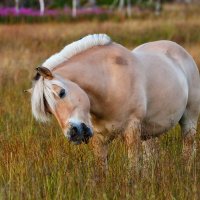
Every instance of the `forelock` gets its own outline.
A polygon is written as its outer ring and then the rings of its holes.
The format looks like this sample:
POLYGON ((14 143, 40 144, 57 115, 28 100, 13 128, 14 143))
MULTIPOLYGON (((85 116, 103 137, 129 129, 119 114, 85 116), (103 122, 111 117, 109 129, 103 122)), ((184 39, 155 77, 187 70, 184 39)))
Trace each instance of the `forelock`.
POLYGON ((64 82, 61 80, 53 79, 55 80, 48 80, 41 77, 39 80, 35 81, 35 83, 33 87, 32 98, 31 96, 32 112, 33 114, 37 121, 38 120, 44 122, 48 121, 49 117, 48 118, 47 105, 48 105, 50 109, 54 111, 55 110, 56 100, 54 95, 57 95, 53 88, 53 85, 56 85, 62 88, 65 88, 64 82))
POLYGON ((48 115, 46 111, 45 100, 50 108, 53 110, 55 109, 55 99, 52 90, 52 85, 50 81, 42 78, 41 78, 37 81, 36 81, 33 87, 33 90, 31 99, 32 111, 33 114, 37 121, 38 120, 44 122, 48 121, 48 115))

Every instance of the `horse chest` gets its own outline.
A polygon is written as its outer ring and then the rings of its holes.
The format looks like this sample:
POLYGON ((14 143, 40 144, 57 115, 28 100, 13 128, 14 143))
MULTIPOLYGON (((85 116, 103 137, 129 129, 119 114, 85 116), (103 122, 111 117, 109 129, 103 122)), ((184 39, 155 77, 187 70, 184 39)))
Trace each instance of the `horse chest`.
POLYGON ((116 137, 123 132, 121 124, 118 122, 111 121, 107 121, 102 119, 97 119, 93 117, 92 120, 93 128, 95 133, 100 134, 105 137, 109 139, 111 138, 115 138, 116 137))

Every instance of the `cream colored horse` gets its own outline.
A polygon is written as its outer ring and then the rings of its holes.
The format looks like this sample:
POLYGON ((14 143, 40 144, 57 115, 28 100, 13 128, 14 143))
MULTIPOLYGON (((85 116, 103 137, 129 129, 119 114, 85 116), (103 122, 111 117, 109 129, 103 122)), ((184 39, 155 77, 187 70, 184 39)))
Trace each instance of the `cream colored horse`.
POLYGON ((84 142, 86 143, 90 140, 94 148, 94 152, 101 167, 106 169, 107 157, 107 147, 110 142, 119 135, 123 135, 127 144, 129 158, 135 165, 137 161, 142 141, 148 141, 152 138, 164 133, 179 123, 181 127, 184 144, 184 149, 191 150, 194 143, 194 137, 196 133, 197 122, 200 110, 200 85, 199 72, 195 63, 191 56, 179 45, 170 41, 159 41, 144 44, 131 51, 120 45, 114 42, 105 34, 88 35, 82 39, 67 46, 60 52, 54 55, 44 62, 37 70, 32 90, 32 110, 36 119, 46 121, 49 113, 52 113, 57 119, 66 137, 71 141, 77 144, 84 142))

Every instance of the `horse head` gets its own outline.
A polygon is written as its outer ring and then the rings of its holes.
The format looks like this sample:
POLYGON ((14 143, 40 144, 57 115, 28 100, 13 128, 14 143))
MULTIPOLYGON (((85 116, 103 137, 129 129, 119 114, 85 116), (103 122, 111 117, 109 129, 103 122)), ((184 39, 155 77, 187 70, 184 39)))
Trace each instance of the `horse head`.
POLYGON ((90 102, 88 96, 83 89, 82 89, 75 83, 69 80, 62 79, 62 77, 52 73, 50 70, 44 67, 37 67, 37 73, 34 79, 34 83, 32 89, 26 90, 32 94, 31 100, 32 106, 32 111, 35 118, 41 121, 47 121, 49 114, 53 114, 57 120, 61 127, 66 137, 75 144, 79 144, 83 142, 88 143, 89 139, 93 134, 92 127, 90 119, 90 102))

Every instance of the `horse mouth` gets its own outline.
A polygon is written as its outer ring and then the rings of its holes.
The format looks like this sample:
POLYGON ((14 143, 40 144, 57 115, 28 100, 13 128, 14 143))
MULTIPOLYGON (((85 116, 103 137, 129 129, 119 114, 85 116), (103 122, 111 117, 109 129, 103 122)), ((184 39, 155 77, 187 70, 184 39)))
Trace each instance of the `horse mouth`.
POLYGON ((81 136, 79 135, 80 136, 75 136, 70 138, 69 141, 76 145, 78 145, 82 143, 88 144, 89 142, 90 136, 86 135, 81 136))
POLYGON ((79 145, 83 143, 88 144, 89 140, 85 141, 87 140, 84 140, 80 141, 73 141, 71 142, 75 145, 79 145))
POLYGON ((90 143, 89 142, 90 137, 86 136, 88 137, 84 137, 82 141, 86 144, 90 143))
POLYGON ((78 145, 82 143, 82 141, 73 141, 71 142, 75 145, 78 145))

